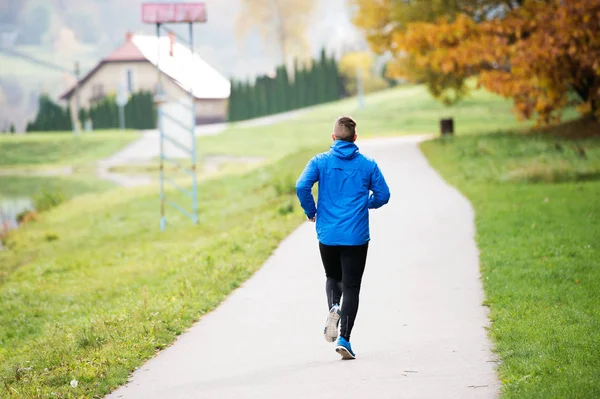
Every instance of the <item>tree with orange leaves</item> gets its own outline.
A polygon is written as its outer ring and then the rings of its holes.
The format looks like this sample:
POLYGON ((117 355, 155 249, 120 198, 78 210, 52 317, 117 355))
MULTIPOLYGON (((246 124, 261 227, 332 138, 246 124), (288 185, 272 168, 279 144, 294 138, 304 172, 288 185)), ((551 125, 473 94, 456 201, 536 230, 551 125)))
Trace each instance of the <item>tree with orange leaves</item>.
MULTIPOLYGON (((364 29, 373 48, 378 51, 391 51, 395 56, 395 62, 387 71, 394 76, 414 76, 416 72, 427 84, 433 95, 447 102, 459 99, 465 91, 464 79, 477 75, 479 83, 492 92, 514 99, 515 109, 519 116, 527 119, 537 116, 538 122, 547 124, 558 121, 563 108, 570 104, 570 99, 576 99, 582 111, 600 119, 600 0, 527 0, 508 2, 497 0, 495 7, 492 2, 455 0, 448 3, 463 6, 450 7, 447 12, 436 15, 430 13, 421 18, 404 15, 398 20, 400 8, 410 8, 412 2, 399 2, 392 0, 378 0, 374 2, 355 0, 359 10, 354 22, 364 29)), ((422 5, 428 2, 414 1, 412 6, 422 5)))

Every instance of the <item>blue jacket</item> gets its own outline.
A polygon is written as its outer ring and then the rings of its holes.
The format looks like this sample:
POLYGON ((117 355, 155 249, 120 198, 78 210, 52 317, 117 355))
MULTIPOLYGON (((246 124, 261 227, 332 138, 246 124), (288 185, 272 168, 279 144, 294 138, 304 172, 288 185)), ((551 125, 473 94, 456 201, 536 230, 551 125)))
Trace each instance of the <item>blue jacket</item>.
POLYGON ((390 195, 389 189, 381 172, 375 161, 360 154, 358 147, 354 143, 337 140, 331 146, 330 151, 317 155, 311 159, 296 183, 296 191, 301 204, 308 218, 312 219, 316 214, 316 228, 319 241, 326 245, 362 245, 370 240, 369 225, 369 209, 375 209, 381 207, 389 201, 390 195), (318 191, 318 206, 316 206, 312 193, 312 188, 315 182, 319 182, 318 191))

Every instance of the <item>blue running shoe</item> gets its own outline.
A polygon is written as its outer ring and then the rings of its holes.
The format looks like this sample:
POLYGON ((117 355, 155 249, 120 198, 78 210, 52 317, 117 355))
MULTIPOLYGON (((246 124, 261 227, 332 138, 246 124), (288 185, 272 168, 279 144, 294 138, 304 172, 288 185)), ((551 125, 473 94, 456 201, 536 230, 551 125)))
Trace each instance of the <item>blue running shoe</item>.
POLYGON ((341 315, 341 310, 338 304, 334 304, 331 308, 329 312, 324 330, 324 335, 327 342, 335 342, 338 336, 338 328, 339 322, 341 315))
POLYGON ((348 341, 344 338, 340 336, 337 342, 336 351, 338 353, 342 356, 342 360, 346 360, 355 359, 356 357, 355 353, 353 352, 349 341, 348 341))

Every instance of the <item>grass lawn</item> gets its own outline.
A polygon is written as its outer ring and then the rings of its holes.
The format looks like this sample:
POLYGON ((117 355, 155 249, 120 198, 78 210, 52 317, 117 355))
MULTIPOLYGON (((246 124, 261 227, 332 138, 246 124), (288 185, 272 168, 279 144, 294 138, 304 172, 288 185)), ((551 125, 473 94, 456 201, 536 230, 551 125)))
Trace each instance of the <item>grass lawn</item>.
POLYGON ((326 149, 331 141, 330 136, 335 118, 343 114, 349 114, 357 119, 359 137, 363 138, 418 133, 439 133, 439 118, 450 115, 455 117, 455 128, 458 135, 487 132, 500 126, 523 129, 531 125, 517 122, 511 111, 511 102, 481 90, 474 91, 469 98, 453 108, 447 108, 434 101, 423 86, 404 86, 366 96, 366 107, 359 110, 356 98, 347 99, 317 107, 294 119, 270 126, 261 126, 241 128, 235 125, 220 135, 200 137, 197 142, 197 150, 199 155, 223 154, 257 156, 276 158, 303 148, 321 146, 326 149))
POLYGON ((108 131, 96 131, 92 133, 82 133, 80 137, 75 137, 72 132, 31 133, 24 135, 0 135, 0 168, 16 167, 25 168, 53 167, 63 165, 79 165, 95 161, 111 155, 139 137, 134 131, 106 130, 108 131))
MULTIPOLYGON (((503 398, 600 398, 600 136, 586 139, 567 139, 547 133, 542 135, 503 133, 440 139, 422 144, 422 148, 434 167, 469 198, 476 211, 477 240, 480 251, 483 282, 492 321, 491 336, 500 359, 499 372, 502 383, 503 398), (580 156, 582 147, 587 158, 580 156)), ((577 123, 566 126, 575 132, 586 128, 577 123)), ((597 124, 588 129, 600 131, 597 124)), ((565 131, 563 126, 553 132, 565 131)))
POLYGON ((91 176, 77 176, 58 177, 14 176, 0 176, 0 199, 3 197, 30 197, 43 191, 56 192, 60 192, 65 198, 72 198, 78 195, 105 191, 114 188, 114 184, 91 176))
MULTIPOLYGON (((54 392, 58 397, 90 397, 103 394, 126 381, 129 372, 156 351, 163 348, 204 313, 214 308, 225 296, 259 268, 279 242, 302 221, 301 211, 294 201, 294 179, 314 151, 300 153, 250 173, 202 183, 200 187, 200 224, 194 226, 170 212, 173 225, 162 235, 157 228, 158 198, 154 187, 128 191, 120 189, 97 195, 82 196, 44 215, 42 220, 28 225, 12 234, 6 243, 10 250, 0 252, 0 371, 3 382, 0 386, 0 396, 27 397, 45 397, 54 392), (80 382, 76 391, 68 383, 74 378, 80 382)), ((175 200, 183 204, 187 197, 180 197, 175 200)))

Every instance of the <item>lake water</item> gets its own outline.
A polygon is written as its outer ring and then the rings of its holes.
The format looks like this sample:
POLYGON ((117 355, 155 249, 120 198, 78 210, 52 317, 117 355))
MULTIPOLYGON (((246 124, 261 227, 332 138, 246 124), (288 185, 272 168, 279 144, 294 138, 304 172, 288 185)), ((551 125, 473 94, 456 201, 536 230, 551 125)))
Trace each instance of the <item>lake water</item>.
POLYGON ((18 224, 16 219, 18 214, 26 210, 33 209, 33 204, 30 198, 4 198, 0 197, 0 232, 8 229, 12 229, 18 227, 18 224))

